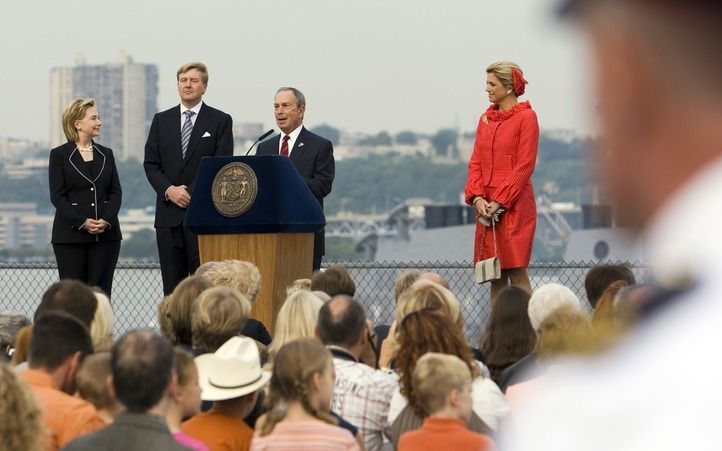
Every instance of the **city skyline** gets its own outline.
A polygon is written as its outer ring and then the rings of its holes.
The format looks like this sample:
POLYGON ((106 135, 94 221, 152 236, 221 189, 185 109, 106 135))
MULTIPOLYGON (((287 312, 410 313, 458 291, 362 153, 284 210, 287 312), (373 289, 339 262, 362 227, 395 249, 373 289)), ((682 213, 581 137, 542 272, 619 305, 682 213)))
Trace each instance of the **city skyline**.
POLYGON ((61 121, 51 120, 61 116, 67 104, 76 97, 94 98, 101 114, 104 132, 101 141, 107 146, 112 148, 119 159, 135 158, 142 161, 144 154, 144 146, 153 116, 157 110, 158 86, 158 71, 155 65, 136 62, 128 55, 124 55, 116 61, 93 65, 81 62, 71 67, 53 67, 50 72, 51 87, 50 96, 50 146, 55 147, 67 142, 61 121))
POLYGON ((0 32, 5 42, 23 42, 10 48, 5 56, 9 68, 2 77, 9 89, 0 116, 0 136, 47 140, 50 131, 49 74, 51 67, 71 66, 80 55, 89 64, 105 64, 124 52, 136 61, 159 66, 159 111, 179 103, 174 81, 176 68, 187 61, 202 60, 209 66, 210 80, 206 101, 232 114, 235 122, 259 122, 273 127, 272 99, 277 86, 293 85, 305 92, 308 102, 306 122, 311 127, 324 123, 353 132, 367 132, 412 130, 426 133, 449 127, 472 132, 481 113, 488 104, 484 95, 484 67, 493 60, 511 59, 520 63, 530 83, 527 96, 538 113, 541 127, 549 130, 562 129, 584 134, 591 132, 585 107, 586 75, 578 63, 582 55, 578 36, 552 16, 555 0, 513 0, 500 7, 470 0, 448 3, 419 4, 408 0, 385 2, 381 0, 336 2, 332 0, 261 2, 214 1, 210 6, 183 0, 175 2, 130 0, 121 4, 94 4, 90 7, 76 0, 59 3, 46 0, 30 0, 7 7, 6 25, 0 32), (97 26, 80 26, 84 20, 97 26), (194 37, 182 39, 187 31, 194 37), (190 19, 199 18, 196 27, 190 19))

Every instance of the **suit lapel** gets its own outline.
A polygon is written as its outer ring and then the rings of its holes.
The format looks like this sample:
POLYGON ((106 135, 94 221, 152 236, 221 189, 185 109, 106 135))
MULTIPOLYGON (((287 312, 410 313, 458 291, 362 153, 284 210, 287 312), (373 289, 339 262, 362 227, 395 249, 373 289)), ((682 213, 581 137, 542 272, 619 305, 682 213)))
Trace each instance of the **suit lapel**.
MULTIPOLYGON (((196 149, 202 136, 206 130, 206 124, 208 123, 211 114, 209 108, 203 103, 199 112, 191 134, 186 152, 185 160, 189 161, 191 155, 196 149)), ((180 141, 180 128, 178 135, 180 141)), ((180 117, 178 123, 180 123, 180 117)))
POLYGON ((181 132, 180 117, 180 104, 174 110, 172 115, 173 117, 171 128, 171 132, 176 136, 177 150, 177 154, 180 159, 182 156, 181 132))
POLYGON ((102 152, 98 146, 94 144, 94 147, 98 155, 98 160, 100 161, 95 161, 95 163, 93 164, 99 165, 99 170, 97 171, 97 175, 93 181, 97 181, 101 176, 106 167, 106 162, 107 158, 104 152, 102 152))
POLYGON ((79 151, 76 146, 72 143, 68 143, 66 148, 71 166, 84 178, 91 181, 91 174, 89 170, 88 165, 83 159, 79 151))
POLYGON ((307 146, 307 142, 308 138, 306 129, 303 126, 295 142, 292 150, 290 154, 290 158, 292 162, 296 163, 302 156, 305 150, 305 146, 307 146))
POLYGON ((271 151, 269 155, 278 155, 280 154, 279 145, 280 141, 280 137, 281 135, 280 134, 271 138, 267 141, 271 151))

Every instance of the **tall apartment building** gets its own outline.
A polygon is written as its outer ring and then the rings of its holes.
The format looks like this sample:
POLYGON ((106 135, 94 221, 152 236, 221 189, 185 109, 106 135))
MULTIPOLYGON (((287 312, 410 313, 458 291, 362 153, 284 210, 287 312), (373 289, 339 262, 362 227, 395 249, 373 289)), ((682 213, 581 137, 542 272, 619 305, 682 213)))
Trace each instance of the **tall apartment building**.
POLYGON ((91 97, 96 100, 103 124, 102 133, 97 142, 113 149, 119 159, 135 158, 142 161, 144 154, 144 145, 153 116, 157 110, 158 84, 158 71, 156 65, 135 63, 129 56, 122 55, 118 62, 99 65, 91 65, 80 62, 72 67, 59 67, 51 69, 50 77, 51 109, 51 132, 50 140, 53 147, 65 142, 61 119, 64 108, 73 99, 79 97, 91 97))

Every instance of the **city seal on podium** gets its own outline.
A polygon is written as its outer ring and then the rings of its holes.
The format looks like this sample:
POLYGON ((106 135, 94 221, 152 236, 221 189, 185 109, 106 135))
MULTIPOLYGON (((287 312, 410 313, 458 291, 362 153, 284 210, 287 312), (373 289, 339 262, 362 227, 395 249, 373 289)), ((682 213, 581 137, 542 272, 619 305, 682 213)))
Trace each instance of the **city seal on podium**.
POLYGON ((214 178, 211 189, 212 201, 214 206, 219 213, 227 217, 238 217, 248 211, 255 201, 258 189, 258 183, 256 175, 252 168, 246 164, 241 162, 232 162, 222 167, 218 172, 214 178))

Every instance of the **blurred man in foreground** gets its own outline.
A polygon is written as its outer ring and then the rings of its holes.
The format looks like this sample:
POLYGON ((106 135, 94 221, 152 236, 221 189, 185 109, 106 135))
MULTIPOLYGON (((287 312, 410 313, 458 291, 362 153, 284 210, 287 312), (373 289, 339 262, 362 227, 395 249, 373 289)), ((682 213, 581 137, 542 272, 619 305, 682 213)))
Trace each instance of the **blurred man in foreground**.
POLYGON ((637 450, 716 449, 722 388, 709 379, 721 365, 716 357, 722 338, 722 302, 722 235, 718 232, 722 219, 722 67, 722 3, 709 0, 568 0, 562 10, 580 23, 590 41, 599 111, 603 176, 621 219, 639 229, 655 280, 664 290, 647 304, 640 326, 625 342, 607 354, 559 373, 554 381, 540 388, 524 409, 514 413, 516 429, 502 440, 502 449, 567 450, 637 450))

